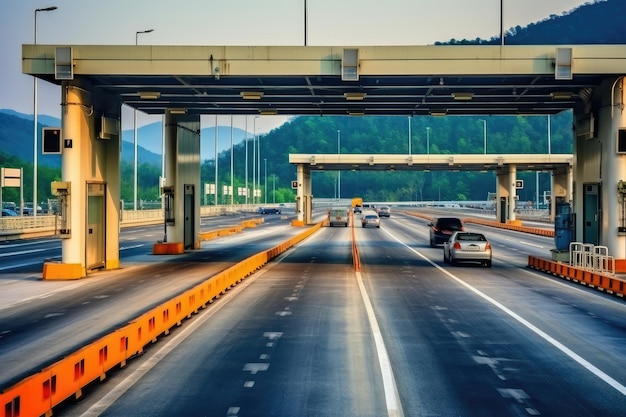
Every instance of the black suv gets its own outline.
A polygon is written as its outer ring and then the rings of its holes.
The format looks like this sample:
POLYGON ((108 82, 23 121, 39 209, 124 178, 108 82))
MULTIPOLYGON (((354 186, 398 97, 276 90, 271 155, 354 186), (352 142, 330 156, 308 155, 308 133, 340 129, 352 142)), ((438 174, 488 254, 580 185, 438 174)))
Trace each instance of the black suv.
POLYGON ((430 229, 430 246, 434 247, 447 241, 452 233, 455 231, 463 231, 464 229, 462 221, 458 218, 454 217, 441 217, 435 219, 429 223, 430 229))

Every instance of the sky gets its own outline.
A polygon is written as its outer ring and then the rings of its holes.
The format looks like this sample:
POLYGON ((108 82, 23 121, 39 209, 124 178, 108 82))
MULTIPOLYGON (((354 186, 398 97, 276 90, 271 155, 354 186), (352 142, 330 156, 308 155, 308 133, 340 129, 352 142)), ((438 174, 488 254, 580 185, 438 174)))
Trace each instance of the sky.
MULTIPOLYGON (((488 39, 500 33, 500 5, 502 1, 504 29, 540 21, 552 15, 560 15, 592 0, 278 0, 179 0, 175 2, 160 0, 0 0, 0 47, 3 63, 0 67, 0 107, 33 115, 33 78, 21 72, 21 44, 35 44, 35 9, 56 6, 57 10, 37 13, 37 43, 65 45, 133 45, 136 41, 143 45, 191 45, 304 46, 306 29, 306 44, 311 46, 428 45, 453 39, 488 39), (135 34, 153 28, 151 33, 135 34), (307 9, 305 25, 305 3, 307 9)), ((37 113, 60 118, 60 88, 39 80, 37 113)), ((265 133, 285 122, 285 117, 265 116, 257 120, 257 133, 265 133)), ((141 114, 137 117, 139 125, 160 121, 161 117, 141 114)), ((124 109, 122 113, 122 127, 132 126, 132 110, 124 109)), ((201 118, 203 127, 214 125, 214 116, 201 118)), ((233 123, 236 127, 245 128, 245 117, 236 117, 233 123)), ((218 121, 222 125, 231 124, 229 119, 218 121)), ((252 129, 249 121, 248 132, 252 129)))

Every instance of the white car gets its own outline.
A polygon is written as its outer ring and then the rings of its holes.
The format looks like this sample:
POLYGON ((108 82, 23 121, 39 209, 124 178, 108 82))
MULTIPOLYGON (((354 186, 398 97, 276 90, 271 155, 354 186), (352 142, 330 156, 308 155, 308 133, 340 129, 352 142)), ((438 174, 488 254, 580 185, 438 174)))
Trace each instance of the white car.
POLYGON ((443 251, 443 261, 453 265, 460 262, 479 262, 482 266, 491 267, 492 263, 492 249, 490 244, 486 237, 481 233, 477 233, 464 231, 455 231, 444 244, 443 251))

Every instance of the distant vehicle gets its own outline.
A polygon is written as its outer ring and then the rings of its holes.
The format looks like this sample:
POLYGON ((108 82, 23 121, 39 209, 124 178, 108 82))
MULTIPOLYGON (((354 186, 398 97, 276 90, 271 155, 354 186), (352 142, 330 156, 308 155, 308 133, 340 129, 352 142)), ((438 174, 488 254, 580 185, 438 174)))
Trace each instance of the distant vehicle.
POLYGON ((260 207, 257 209, 257 213, 262 214, 281 214, 281 209, 278 207, 260 207))
POLYGON ((361 221, 362 222, 362 226, 363 228, 371 226, 374 227, 380 228, 380 220, 379 215, 373 212, 368 212, 364 214, 363 215, 361 221))
POLYGON ((429 223, 430 231, 430 246, 434 247, 445 242, 449 239, 453 232, 458 231, 464 231, 463 223, 459 218, 453 217, 441 217, 434 220, 429 223))
POLYGON ((362 198, 358 197, 354 197, 356 198, 352 198, 352 204, 353 212, 356 213, 361 213, 362 209, 363 201, 362 203, 362 198))
POLYGON ((2 211, 2 215, 3 217, 7 216, 10 217, 14 216, 18 216, 18 213, 13 210, 5 208, 3 208, 2 211))
POLYGON ((449 240, 444 243, 443 254, 443 261, 453 265, 460 262, 479 262, 482 266, 491 267, 492 263, 492 248, 486 237, 480 233, 464 232, 456 231, 450 236, 449 240))
POLYGON ((386 206, 380 206, 377 211, 380 218, 381 217, 390 217, 390 207, 386 206))
POLYGON ((331 228, 335 225, 342 225, 347 228, 349 222, 348 211, 349 209, 345 207, 337 207, 329 209, 329 224, 331 228))

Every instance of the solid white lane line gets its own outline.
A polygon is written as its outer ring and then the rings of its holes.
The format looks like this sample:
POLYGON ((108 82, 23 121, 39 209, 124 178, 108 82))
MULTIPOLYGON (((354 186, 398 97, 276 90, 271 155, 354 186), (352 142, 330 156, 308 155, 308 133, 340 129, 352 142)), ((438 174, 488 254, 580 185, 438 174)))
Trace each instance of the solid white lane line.
POLYGON ((387 230, 383 230, 394 239, 449 277, 487 301, 507 314, 524 326, 539 336, 578 363, 593 374, 625 396, 626 396, 626 387, 604 372, 543 331, 516 313, 474 287, 468 284, 448 271, 432 261, 421 253, 407 245, 387 230))
POLYGON ((361 272, 356 272, 356 277, 365 307, 374 338, 379 363, 383 379, 383 384, 385 395, 388 417, 403 417, 404 415, 391 365, 382 335, 368 295, 362 280, 361 272))

